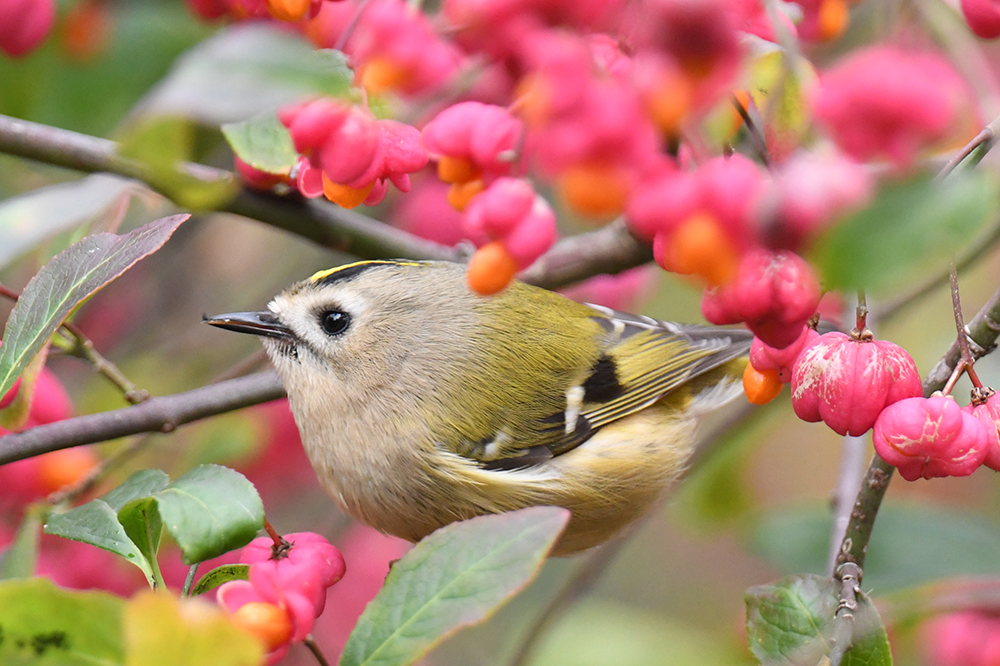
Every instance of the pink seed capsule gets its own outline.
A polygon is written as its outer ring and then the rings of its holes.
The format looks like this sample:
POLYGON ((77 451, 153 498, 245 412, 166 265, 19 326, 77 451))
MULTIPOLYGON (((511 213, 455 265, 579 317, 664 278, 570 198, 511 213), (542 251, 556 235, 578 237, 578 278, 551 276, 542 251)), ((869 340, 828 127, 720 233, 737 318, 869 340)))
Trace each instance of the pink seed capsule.
POLYGON ((795 413, 804 420, 810 422, 823 421, 838 434, 859 436, 871 428, 885 407, 902 399, 921 396, 922 388, 917 368, 907 352, 894 343, 854 337, 838 332, 831 332, 821 336, 803 349, 795 363, 792 375, 792 402, 795 413))
POLYGON ((981 421, 960 408, 951 396, 936 396, 929 398, 908 398, 888 406, 878 418, 874 426, 873 441, 877 453, 887 462, 897 467, 902 477, 909 481, 949 476, 967 476, 982 464, 987 454, 988 431, 981 421))

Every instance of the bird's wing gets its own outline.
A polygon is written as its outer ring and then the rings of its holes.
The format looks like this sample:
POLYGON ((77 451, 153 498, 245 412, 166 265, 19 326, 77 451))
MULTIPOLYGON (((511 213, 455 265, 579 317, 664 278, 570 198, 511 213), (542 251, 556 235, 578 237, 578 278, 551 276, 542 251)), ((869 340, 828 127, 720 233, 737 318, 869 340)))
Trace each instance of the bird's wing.
POLYGON ((514 445, 504 448, 503 455, 483 462, 486 467, 507 469, 528 466, 567 452, 583 443, 603 426, 648 407, 673 390, 694 378, 748 353, 753 335, 747 331, 680 325, 623 313, 598 306, 590 306, 594 312, 592 318, 604 331, 602 352, 578 384, 571 384, 565 389, 564 409, 533 419, 511 419, 501 439, 514 445), (517 443, 532 443, 527 448, 517 448, 517 443))

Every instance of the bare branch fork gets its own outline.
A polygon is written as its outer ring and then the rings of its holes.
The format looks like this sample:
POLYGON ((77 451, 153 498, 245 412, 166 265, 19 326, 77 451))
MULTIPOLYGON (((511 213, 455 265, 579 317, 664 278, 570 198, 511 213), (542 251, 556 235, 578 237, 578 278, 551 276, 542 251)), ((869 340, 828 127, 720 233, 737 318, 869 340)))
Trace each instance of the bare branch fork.
MULTIPOLYGON (((844 634, 841 623, 853 623, 853 609, 849 608, 849 602, 854 601, 860 586, 867 549, 877 513, 895 469, 875 454, 864 476, 836 562, 836 576, 845 584, 837 617, 837 636, 844 634)), ((1000 289, 998 289, 966 327, 957 322, 959 334, 949 348, 924 379, 923 390, 925 398, 944 388, 958 365, 963 361, 963 347, 967 348, 968 358, 974 361, 993 351, 1000 332, 1000 289)), ((831 664, 837 666, 848 645, 831 652, 831 664)), ((955 304, 957 316, 961 314, 960 304, 955 304)), ((953 293, 957 298, 957 287, 953 293)))

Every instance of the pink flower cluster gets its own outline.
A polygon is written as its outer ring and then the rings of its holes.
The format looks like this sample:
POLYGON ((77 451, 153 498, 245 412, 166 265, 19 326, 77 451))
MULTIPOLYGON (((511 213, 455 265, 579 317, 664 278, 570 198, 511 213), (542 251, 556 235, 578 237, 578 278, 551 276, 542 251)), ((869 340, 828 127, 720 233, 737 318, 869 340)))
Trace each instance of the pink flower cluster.
POLYGON ((523 269, 530 265, 554 243, 556 236, 555 216, 546 201, 536 194, 533 187, 529 181, 504 177, 497 180, 486 190, 472 199, 465 212, 463 221, 465 232, 479 247, 493 241, 501 241, 519 268, 523 269))
POLYGON ((56 8, 54 0, 0 0, 0 50, 12 57, 24 56, 38 47, 51 30, 56 14, 56 8))
POLYGON ((965 610, 939 616, 925 623, 921 630, 930 666, 995 666, 1000 663, 1000 616, 981 610, 965 610))
POLYGON ((231 614, 236 614, 242 606, 252 603, 269 604, 283 610, 291 624, 291 630, 284 641, 272 647, 267 658, 267 664, 274 664, 284 657, 292 642, 302 641, 308 636, 316 619, 324 610, 327 589, 342 578, 347 569, 340 551, 319 534, 306 532, 286 535, 285 540, 291 544, 287 549, 276 548, 271 538, 263 537, 254 540, 244 548, 239 561, 249 564, 249 580, 229 581, 218 588, 217 602, 231 614))
POLYGON ((346 208, 353 208, 360 204, 375 205, 385 198, 388 180, 405 193, 410 189, 409 174, 423 168, 427 162, 427 155, 421 144, 420 133, 413 127, 391 120, 377 120, 369 112, 358 107, 350 107, 330 99, 321 98, 279 110, 279 119, 290 131, 296 150, 303 155, 298 164, 297 185, 303 196, 314 197, 324 194, 332 201, 346 208))
POLYGON ((815 313, 821 297, 818 280, 806 262, 793 253, 754 249, 744 255, 734 279, 719 287, 708 290, 702 300, 702 312, 708 321, 721 325, 743 322, 765 343, 775 348, 786 348, 800 338, 807 322, 815 313))
POLYGON ((877 46, 856 50, 823 75, 813 100, 815 119, 824 126, 844 152, 860 161, 886 159, 900 168, 910 166, 922 152, 941 148, 977 128, 972 110, 970 89, 948 62, 934 54, 901 50, 895 47, 877 46))
POLYGON ((462 102, 446 108, 424 127, 422 133, 423 142, 430 158, 436 162, 439 179, 450 184, 448 200, 456 210, 464 210, 469 201, 497 178, 511 173, 519 142, 523 137, 523 123, 502 107, 475 102, 462 102))

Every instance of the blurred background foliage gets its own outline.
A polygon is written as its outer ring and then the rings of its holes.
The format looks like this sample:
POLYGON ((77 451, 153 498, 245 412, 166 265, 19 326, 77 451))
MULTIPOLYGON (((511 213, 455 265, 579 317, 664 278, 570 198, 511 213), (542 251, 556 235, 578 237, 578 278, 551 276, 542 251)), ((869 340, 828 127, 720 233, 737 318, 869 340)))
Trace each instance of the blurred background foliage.
MULTIPOLYGON (((831 529, 830 497, 838 478, 842 440, 826 427, 795 419, 786 394, 714 442, 673 495, 637 529, 579 603, 544 634, 529 663, 538 665, 751 664, 746 644, 742 591, 788 573, 825 572, 831 529)), ((342 71, 295 34, 257 26, 211 27, 199 23, 180 2, 163 0, 105 2, 107 35, 87 53, 74 52, 60 27, 39 51, 20 61, 0 59, 0 113, 106 138, 128 139, 146 119, 166 115, 184 120, 174 154, 225 168, 233 166, 218 124, 246 119, 312 92, 347 93, 342 71)), ((349 259, 263 224, 226 214, 198 214, 163 249, 90 300, 76 316, 76 324, 137 384, 158 396, 203 385, 259 349, 256 340, 218 332, 200 324, 201 314, 259 308, 288 283, 349 259)), ((329 536, 346 551, 348 578, 333 589, 316 638, 335 653, 367 598, 374 594, 388 565, 405 546, 352 526, 320 489, 299 448, 294 426, 280 405, 268 405, 191 425, 153 442, 105 482, 108 489, 139 467, 161 467, 174 476, 202 462, 236 466, 258 484, 271 521, 280 531, 316 530, 329 536)), ((982 468, 970 478, 892 484, 875 529, 864 582, 877 599, 907 594, 918 603, 925 585, 942 577, 1000 574, 1000 479, 982 468)), ((0 282, 19 290, 46 260, 85 233, 117 227, 126 230, 176 210, 176 205, 136 183, 106 175, 86 175, 0 155, 0 282)), ((551 560, 536 583, 483 626, 461 632, 427 657, 427 664, 502 664, 509 660, 545 605, 586 559, 551 560)), ((925 374, 955 338, 949 295, 944 285, 887 321, 877 318, 879 302, 870 300, 877 335, 902 344, 925 374)), ((70 391, 78 414, 123 407, 121 394, 79 360, 54 356, 49 363, 70 391)), ((657 270, 652 297, 635 307, 654 318, 701 322, 698 288, 657 270)), ((963 298, 969 318, 996 289, 1000 259, 994 251, 962 275, 963 298)), ((890 629, 899 664, 919 663, 919 631, 908 625, 890 629)), ((976 366, 983 383, 1000 386, 1000 361, 992 355, 976 366)), ((391 221, 401 200, 397 192, 384 205, 364 212, 391 221)), ((312 664, 312 657, 298 645, 285 663, 312 664)), ((20 516, 4 512, 5 532, 15 528, 20 516)), ((179 585, 179 555, 167 580, 179 585)), ((64 18, 78 0, 63 0, 59 12, 64 18)), ((124 445, 113 441, 100 447, 105 454, 124 445)), ((0 318, 5 318, 10 304, 0 302, 0 318)))

